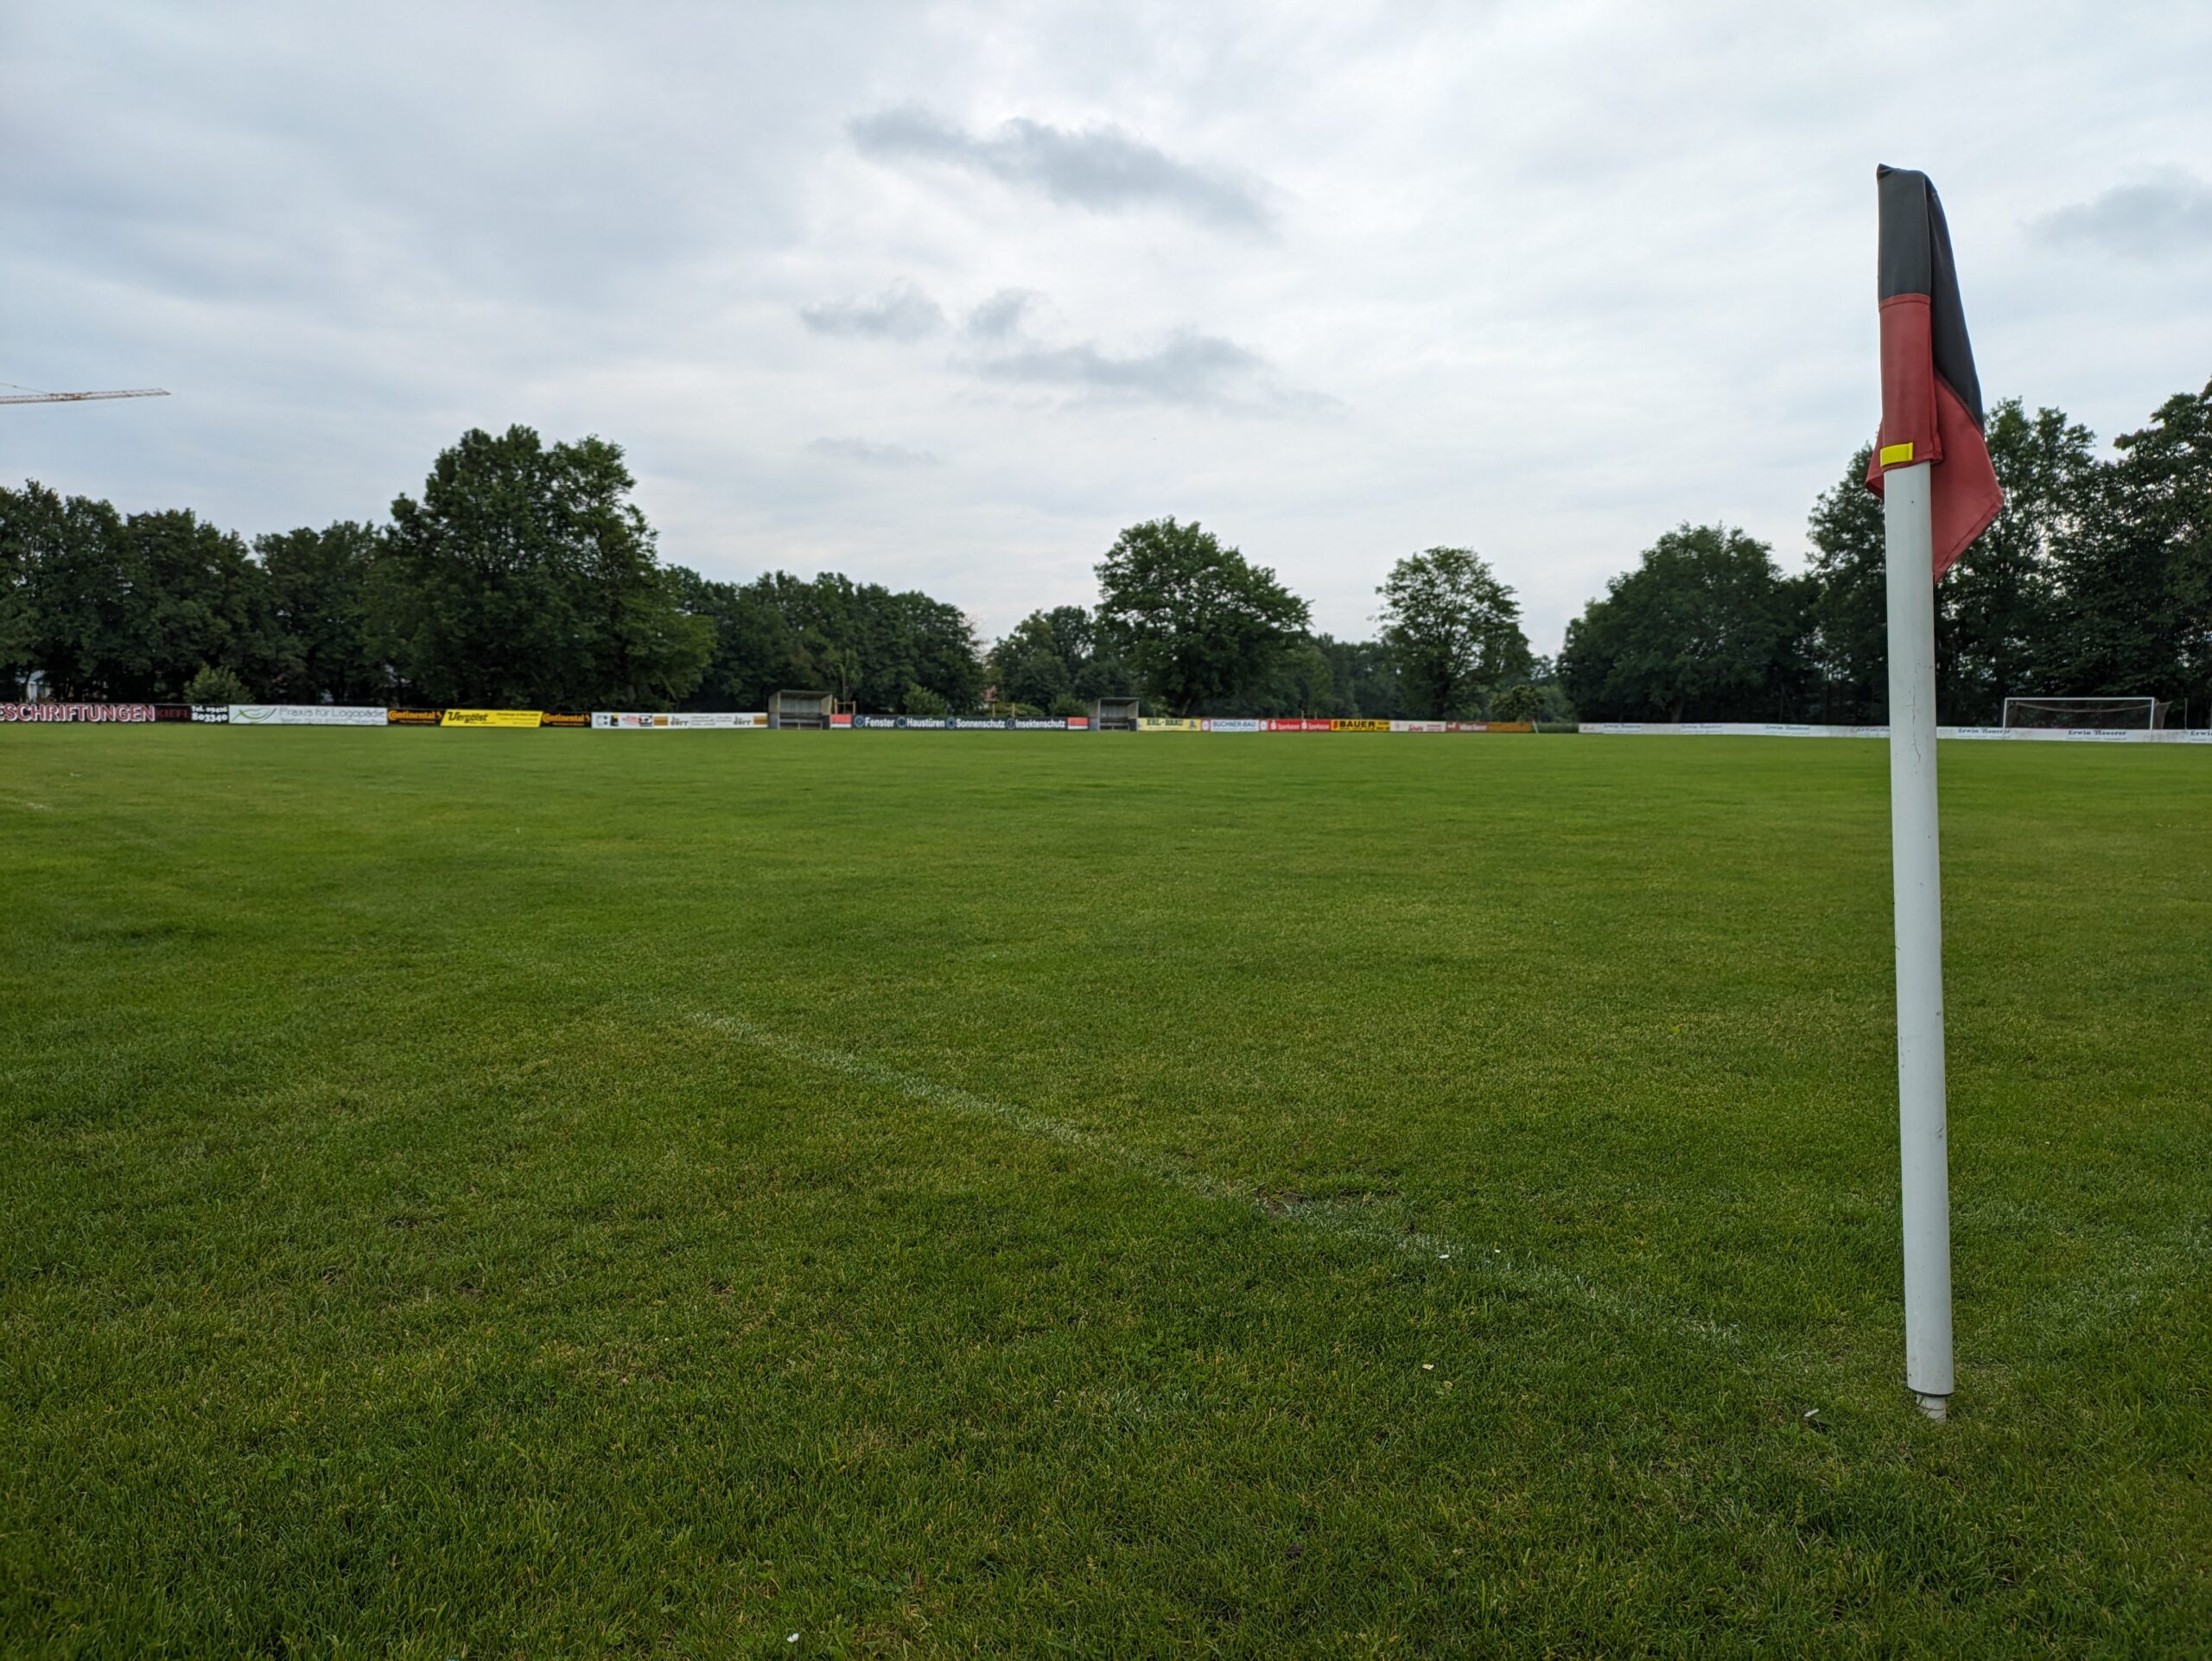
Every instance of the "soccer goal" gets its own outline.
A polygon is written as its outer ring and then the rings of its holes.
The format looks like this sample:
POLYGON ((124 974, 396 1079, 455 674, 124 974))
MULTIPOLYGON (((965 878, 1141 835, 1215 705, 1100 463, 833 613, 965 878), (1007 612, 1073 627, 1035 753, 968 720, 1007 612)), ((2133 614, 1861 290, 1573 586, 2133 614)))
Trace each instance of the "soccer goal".
POLYGON ((2003 704, 2003 724, 2005 728, 2121 729, 2153 729, 2165 727, 2171 703, 2150 697, 2006 697, 2003 704))

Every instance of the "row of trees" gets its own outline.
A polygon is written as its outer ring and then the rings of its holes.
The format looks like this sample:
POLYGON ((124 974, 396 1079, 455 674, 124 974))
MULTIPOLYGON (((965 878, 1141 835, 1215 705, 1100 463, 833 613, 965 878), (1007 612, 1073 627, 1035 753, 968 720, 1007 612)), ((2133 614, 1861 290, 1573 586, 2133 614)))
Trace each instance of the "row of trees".
MULTIPOLYGON (((35 485, 0 493, 0 681, 71 697, 656 708, 758 708, 779 687, 825 689, 866 709, 927 715, 995 703, 1071 714, 1098 697, 1137 695, 1171 714, 1880 721, 1885 716, 1883 531, 1860 451, 1812 510, 1810 570, 1787 576, 1764 543, 1717 524, 1669 531, 1570 625, 1556 665, 1530 652, 1515 595, 1471 549, 1437 546, 1399 560, 1379 589, 1379 637, 1349 642, 1311 631, 1307 602, 1198 525, 1161 518, 1123 530, 1098 565, 1099 604, 1033 612, 986 652, 957 608, 920 593, 775 572, 738 584, 661 563, 620 448, 596 438, 552 445, 521 426, 498 436, 474 430, 439 457, 418 499, 399 496, 382 527, 347 522, 245 541, 183 511, 130 514, 35 485)), ((2155 694, 2212 711, 2212 387, 2171 399, 2101 461, 2091 433, 2056 410, 1998 404, 1987 436, 2008 505, 1938 589, 1939 695, 1947 720, 1993 721, 2007 695, 2155 694)))
POLYGON ((653 531, 629 497, 634 483, 618 447, 596 438, 548 446, 527 427, 495 436, 474 430, 439 457, 419 498, 399 496, 385 526, 345 522, 245 540, 183 510, 123 515, 106 502, 61 496, 35 483, 0 493, 0 680, 67 697, 407 703, 551 708, 760 707, 779 687, 820 687, 887 709, 918 698, 964 708, 978 696, 983 674, 971 627, 952 605, 828 575, 810 582, 778 573, 738 586, 659 563, 653 531))
MULTIPOLYGON (((1516 598, 1471 550, 1439 546, 1400 560, 1379 591, 1382 631, 1377 640, 1353 643, 1310 631, 1308 603, 1198 525, 1165 518, 1125 529, 1096 568, 1101 599, 1096 610, 1068 606, 1032 613, 993 648, 989 666, 999 697, 1023 706, 1074 713, 1096 697, 1141 695, 1168 713, 1389 717, 1476 716, 1516 688, 1549 678, 1521 630, 1516 598)), ((1528 709, 1541 711, 1544 695, 1536 692, 1528 709)))
MULTIPOLYGON (((2212 710, 2212 386, 2166 401, 2146 428, 2118 438, 2113 460, 2097 459, 2092 433, 2053 408, 2029 413, 2017 398, 1997 405, 1988 424, 1989 451, 2006 494, 2005 510, 1937 587, 1938 707, 1947 722, 1993 723, 2008 696, 2149 696, 2186 701, 2195 720, 2212 710)), ((1727 526, 1683 526, 1662 537, 1569 627, 1558 667, 1566 690, 1586 719, 1884 721, 1886 717, 1885 606, 1881 508, 1863 486, 1869 453, 1862 448, 1810 514, 1811 569, 1785 576, 1765 544, 1727 526)))
POLYGON ((1458 713, 1475 710, 1502 679, 1532 667, 1511 594, 1466 550, 1437 549, 1401 563, 1385 590, 1386 640, 1350 644, 1307 632, 1307 604, 1198 525, 1162 519, 1125 530, 1099 566, 1102 604, 1033 614, 987 653, 955 605, 830 574, 809 580, 775 571, 739 584, 661 563, 620 448, 597 438, 548 445, 528 428, 471 432, 438 457, 419 497, 399 496, 385 526, 348 521, 245 539, 182 510, 124 515, 105 501, 62 497, 35 483, 0 493, 0 681, 69 698, 418 703, 552 708, 759 708, 779 688, 824 689, 867 710, 921 714, 972 710, 986 700, 1071 713, 1099 697, 1138 696, 1175 713, 1458 713))

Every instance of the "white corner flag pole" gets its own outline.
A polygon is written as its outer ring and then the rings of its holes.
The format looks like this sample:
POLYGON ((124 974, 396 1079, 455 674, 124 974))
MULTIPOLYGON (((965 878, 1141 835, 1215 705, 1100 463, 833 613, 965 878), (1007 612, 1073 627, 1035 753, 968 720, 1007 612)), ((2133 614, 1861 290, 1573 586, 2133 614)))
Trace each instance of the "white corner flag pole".
POLYGON ((1943 1420, 1954 1385, 1946 1094, 1943 1040, 1930 465, 1923 463, 1889 468, 1884 474, 1894 910, 1907 1385, 1916 1403, 1932 1419, 1943 1420))

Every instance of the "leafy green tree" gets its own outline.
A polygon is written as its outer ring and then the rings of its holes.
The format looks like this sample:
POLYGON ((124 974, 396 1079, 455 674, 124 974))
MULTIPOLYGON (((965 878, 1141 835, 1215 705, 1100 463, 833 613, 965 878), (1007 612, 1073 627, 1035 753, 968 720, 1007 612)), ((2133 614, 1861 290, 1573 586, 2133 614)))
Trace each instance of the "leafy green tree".
POLYGON ((2099 469, 2083 502, 2080 522, 2057 541, 2053 556, 2056 614, 2044 691, 2055 696, 2145 695, 2190 700, 2192 720, 2212 705, 2212 385, 2202 392, 2170 398, 2155 413, 2151 426, 2114 440, 2117 460, 2099 469))
POLYGON ((2049 407, 2028 416, 2018 398, 1999 402, 1990 412, 1986 435, 1993 466, 2006 498, 1998 519, 1962 556, 1939 587, 1939 705, 1949 721, 1988 725, 1999 720, 2005 697, 2040 690, 2048 670, 2056 615, 2055 549, 2075 531, 2097 468, 2091 431, 2049 407))
POLYGON ((634 484, 618 446, 595 437, 546 447, 534 430, 518 425, 499 436, 473 430, 438 457, 419 502, 404 495, 394 500, 389 550, 373 566, 366 598, 368 650, 393 666, 413 696, 431 703, 557 708, 662 708, 696 685, 712 648, 712 627, 680 611, 656 559, 653 532, 628 496, 634 484))
POLYGON ((1046 705, 1058 697, 1073 697, 1077 673, 1090 654, 1096 635, 1088 610, 1079 607, 1064 607, 1032 613, 1019 622, 991 649, 988 672, 1002 699, 1046 705))
MULTIPOLYGON (((2053 654, 2058 645, 2055 559, 2059 545, 2073 536, 2098 474, 2089 431, 2050 407, 2029 416, 2015 398, 1994 405, 1988 422, 1988 447, 2007 501, 1997 521, 1962 556, 1936 589, 1936 661, 1939 708, 1946 720, 1977 724, 1997 720, 2005 696, 2052 690, 2053 654)), ((1813 549, 1809 657, 1822 685, 1814 698, 1827 719, 1853 722, 1886 720, 1886 586, 1882 505, 1863 485, 1871 449, 1861 446, 1836 484, 1817 500, 1808 527, 1813 549)))
POLYGON ((1886 720, 1886 608, 1882 504, 1864 486, 1872 446, 1860 446, 1840 480, 1816 500, 1808 523, 1815 594, 1809 608, 1808 655, 1822 686, 1817 710, 1825 720, 1846 724, 1879 723, 1886 720))
POLYGON ((181 702, 195 705, 225 705, 249 702, 251 694, 245 684, 235 672, 225 666, 204 666, 181 688, 181 702))
POLYGON ((1326 717, 1342 713, 1332 660, 1328 652, 1312 636, 1300 635, 1273 658, 1261 678, 1239 687, 1223 697, 1198 706, 1193 713, 1241 716, 1274 717, 1326 717))
POLYGON ((1533 719, 1546 722, 1567 722, 1575 721, 1577 714, 1559 672, 1554 659, 1540 654, 1533 658, 1528 684, 1537 695, 1539 701, 1538 713, 1533 719))
POLYGON ((1786 658, 1793 636, 1792 598, 1766 544, 1728 526, 1684 525, 1658 539, 1637 570, 1612 579, 1607 592, 1568 626, 1560 670, 1574 702, 1588 719, 1771 719, 1780 711, 1786 658))
POLYGON ((908 685, 902 697, 903 713, 912 716, 928 718, 942 718, 950 714, 950 705, 944 697, 931 688, 914 683, 908 685))
POLYGON ((270 694, 286 702, 376 703, 385 696, 387 673, 368 648, 365 630, 368 576, 384 541, 382 531, 367 525, 342 520, 320 531, 306 528, 257 538, 255 545, 265 577, 271 639, 270 694))
POLYGON ((1544 718, 1544 695, 1535 685, 1527 681, 1520 681, 1498 691, 1491 702, 1491 716, 1497 721, 1535 722, 1544 718))
POLYGON ((1471 549, 1434 547, 1399 560, 1378 590, 1382 598, 1383 638, 1396 654, 1402 682, 1414 715, 1433 718, 1477 715, 1491 688, 1528 673, 1532 659, 1513 592, 1471 549))
POLYGON ((67 500, 33 480, 18 491, 0 487, 0 682, 11 694, 23 687, 33 674, 42 673, 64 690, 72 684, 67 671, 57 674, 57 666, 73 663, 94 611, 97 583, 70 581, 72 565, 86 561, 86 543, 95 544, 120 527, 112 508, 75 497, 67 500), (71 617, 72 601, 79 603, 82 616, 71 617))
POLYGON ((1178 715, 1185 715, 1262 678, 1308 622, 1308 606, 1278 583, 1271 570, 1254 566, 1199 526, 1168 518, 1140 523, 1123 531, 1096 569, 1102 593, 1097 620, 1118 645, 1148 692, 1178 715))
POLYGON ((253 678, 268 654, 262 578, 240 539, 183 510, 122 516, 109 504, 79 497, 63 500, 48 488, 30 483, 0 500, 0 541, 10 596, 7 625, 15 677, 40 672, 49 691, 65 697, 146 700, 173 699, 201 665, 227 665, 253 678))
POLYGON ((798 685, 804 678, 795 665, 798 635, 777 603, 772 584, 778 580, 795 582, 779 574, 747 585, 705 578, 683 566, 669 568, 670 586, 682 611, 709 622, 713 635, 709 657, 699 682, 685 702, 694 709, 761 710, 774 690, 798 685))
POLYGON ((694 707, 759 709, 779 689, 821 688, 874 711, 919 713, 907 704, 908 689, 918 684, 955 710, 975 707, 983 682, 971 626, 957 607, 917 592, 897 593, 829 572, 811 580, 773 571, 743 585, 710 580, 678 567, 671 574, 683 609, 712 624, 713 649, 692 701, 694 707))
POLYGON ((1094 698, 1132 696, 1135 690, 1132 672, 1117 652, 1116 642, 1088 609, 1075 605, 1036 611, 1020 620, 992 648, 987 671, 1003 698, 1046 708, 1069 704, 1062 713, 1082 713, 1094 698))
POLYGON ((1395 654, 1387 643, 1380 641, 1342 642, 1325 633, 1314 636, 1314 643, 1329 659, 1333 676, 1333 703, 1325 714, 1342 718, 1395 719, 1409 715, 1395 654))
POLYGON ((265 678, 271 646, 263 576, 240 536, 200 520, 190 509, 131 514, 124 523, 130 604, 136 615, 127 654, 108 677, 111 696, 162 700, 180 698, 184 686, 200 668, 210 664, 233 669, 251 685, 265 678))

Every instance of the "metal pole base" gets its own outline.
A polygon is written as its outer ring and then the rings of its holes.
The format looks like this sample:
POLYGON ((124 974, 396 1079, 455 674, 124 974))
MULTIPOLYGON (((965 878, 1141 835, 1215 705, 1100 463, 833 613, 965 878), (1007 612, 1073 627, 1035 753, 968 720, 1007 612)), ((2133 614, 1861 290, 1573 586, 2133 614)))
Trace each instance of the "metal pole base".
POLYGON ((1929 1420, 1938 1422, 1946 1422, 1948 1416, 1948 1396, 1926 1394, 1916 1391, 1909 1391, 1913 1402, 1929 1420))

